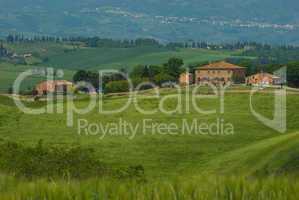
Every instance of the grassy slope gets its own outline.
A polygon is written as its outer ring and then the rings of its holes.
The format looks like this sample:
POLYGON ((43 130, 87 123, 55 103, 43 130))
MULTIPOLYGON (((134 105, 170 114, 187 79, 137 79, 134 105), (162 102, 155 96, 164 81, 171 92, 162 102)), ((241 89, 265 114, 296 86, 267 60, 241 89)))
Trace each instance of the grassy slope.
POLYGON ((5 47, 12 52, 14 52, 20 55, 29 53, 38 54, 41 56, 51 56, 63 53, 65 49, 66 50, 71 50, 73 49, 73 45, 55 43, 51 42, 35 42, 33 43, 22 43, 8 44, 4 44, 5 47))
MULTIPOLYGON (((22 141, 29 145, 35 143, 42 138, 46 143, 59 144, 67 144, 78 143, 95 148, 100 159, 115 166, 123 166, 141 164, 145 167, 147 174, 151 177, 161 176, 166 177, 176 176, 176 173, 193 175, 205 172, 214 172, 233 173, 237 171, 241 173, 265 173, 270 172, 277 173, 277 169, 290 169, 296 165, 291 162, 294 155, 290 156, 294 146, 298 143, 298 134, 281 136, 273 130, 264 126, 251 115, 249 108, 249 97, 247 93, 241 94, 232 93, 226 95, 224 119, 234 125, 235 134, 231 136, 187 135, 153 135, 148 132, 144 135, 140 133, 132 140, 123 135, 109 135, 102 140, 98 136, 78 135, 76 126, 71 128, 66 127, 66 114, 46 114, 37 116, 25 115, 16 110, 6 98, 2 97, 0 103, 1 114, 0 115, 2 123, 0 127, 1 137, 15 141, 22 141)), ((174 122, 182 126, 181 118, 186 118, 190 123, 193 119, 197 119, 201 122, 215 122, 220 115, 202 115, 191 110, 190 114, 177 114, 167 115, 159 113, 142 117, 132 106, 123 113, 111 115, 103 115, 94 110, 87 115, 78 116, 74 119, 83 118, 94 123, 104 123, 115 122, 122 118, 131 123, 135 124, 144 119, 151 119, 155 122, 164 123, 174 122)), ((298 131, 299 114, 295 111, 299 107, 298 95, 288 95, 288 134, 298 131)), ((262 94, 255 96, 254 106, 264 114, 270 115, 271 105, 271 94, 262 94)), ((126 98, 114 98, 105 99, 104 107, 108 109, 116 108, 126 101, 126 98)), ((218 102, 214 100, 201 100, 202 109, 218 108, 218 102)), ((156 100, 140 100, 140 105, 145 108, 151 108, 158 104, 156 100)), ((167 102, 168 108, 175 108, 175 101, 167 102)), ((88 102, 80 101, 76 106, 86 106, 88 102)))
MULTIPOLYGON (((211 61, 224 59, 231 56, 230 55, 234 52, 222 52, 212 51, 193 49, 179 49, 175 51, 173 51, 153 52, 137 56, 126 58, 125 63, 127 63, 126 65, 131 67, 140 64, 155 64, 159 65, 159 64, 167 62, 168 59, 172 57, 176 57, 184 59, 183 60, 186 65, 195 63, 211 61)), ((112 60, 111 64, 104 64, 103 67, 109 67, 109 65, 114 66, 121 66, 121 63, 113 61, 112 60)))
POLYGON ((167 61, 171 57, 179 57, 185 60, 186 64, 223 59, 237 52, 203 50, 199 49, 184 49, 170 50, 166 48, 150 47, 124 48, 90 48, 74 46, 69 44, 51 43, 22 43, 18 44, 13 44, 5 45, 8 49, 21 55, 27 53, 33 53, 33 55, 43 58, 48 57, 48 62, 41 64, 50 67, 56 67, 64 69, 75 69, 90 68, 95 69, 124 67, 129 68, 139 64, 161 64, 167 61))
POLYGON ((163 48, 143 47, 138 48, 133 48, 129 49, 119 48, 92 48, 78 49, 78 50, 62 54, 51 56, 49 62, 45 65, 53 67, 78 68, 91 68, 95 69, 110 68, 117 68, 124 67, 128 69, 139 64, 160 64, 164 63, 171 57, 178 57, 184 59, 185 64, 189 64, 198 62, 209 61, 217 60, 226 58, 230 56, 233 52, 222 52, 212 51, 193 49, 179 49, 175 51, 171 51, 163 48))
POLYGON ((289 134, 275 137, 268 139, 263 140, 247 146, 224 154, 213 159, 207 164, 207 168, 213 172, 230 173, 240 173, 248 175, 267 175, 274 174, 279 175, 288 174, 292 174, 294 173, 298 175, 299 171, 298 153, 299 139, 299 133, 292 133, 294 134, 289 134))

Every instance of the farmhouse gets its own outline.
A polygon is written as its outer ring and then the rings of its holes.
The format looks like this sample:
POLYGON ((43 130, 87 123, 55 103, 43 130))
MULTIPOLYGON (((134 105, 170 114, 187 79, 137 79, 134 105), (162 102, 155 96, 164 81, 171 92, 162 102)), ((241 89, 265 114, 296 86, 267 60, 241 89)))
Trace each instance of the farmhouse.
POLYGON ((191 73, 189 73, 185 72, 187 73, 182 73, 180 76, 179 81, 180 85, 189 85, 193 84, 194 80, 193 82, 193 74, 191 73))
POLYGON ((45 81, 40 83, 36 86, 36 90, 38 95, 44 95, 48 93, 65 93, 71 89, 73 85, 73 83, 65 80, 52 80, 50 81, 45 81))
POLYGON ((198 68, 195 73, 196 80, 195 80, 197 84, 201 83, 202 82, 208 82, 217 85, 224 85, 228 83, 241 83, 245 82, 245 68, 223 61, 219 62, 217 62, 206 65, 198 68))
POLYGON ((255 74, 246 78, 246 84, 249 85, 267 86, 274 85, 278 85, 282 82, 281 81, 280 77, 273 75, 273 74, 261 72, 262 73, 255 74))

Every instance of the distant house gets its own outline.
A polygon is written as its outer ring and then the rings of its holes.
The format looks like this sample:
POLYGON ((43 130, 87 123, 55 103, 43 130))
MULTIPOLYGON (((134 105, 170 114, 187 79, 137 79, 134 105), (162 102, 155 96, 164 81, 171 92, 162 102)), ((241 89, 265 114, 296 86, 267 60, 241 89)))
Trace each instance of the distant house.
POLYGON ((249 85, 262 86, 279 85, 281 82, 281 78, 272 74, 268 73, 261 72, 250 76, 246 78, 246 84, 249 85))
POLYGON ((39 83, 36 87, 36 91, 38 95, 44 95, 50 93, 66 93, 73 87, 73 83, 65 80, 55 80, 51 81, 46 81, 39 83))
POLYGON ((179 81, 180 85, 190 85, 194 83, 193 78, 193 74, 191 73, 182 73, 180 76, 179 81))
POLYGON ((217 85, 224 85, 228 83, 244 83, 245 81, 245 72, 246 68, 242 67, 223 61, 219 62, 217 62, 206 65, 203 66, 198 68, 195 73, 195 82, 198 84, 202 82, 208 82, 217 85))

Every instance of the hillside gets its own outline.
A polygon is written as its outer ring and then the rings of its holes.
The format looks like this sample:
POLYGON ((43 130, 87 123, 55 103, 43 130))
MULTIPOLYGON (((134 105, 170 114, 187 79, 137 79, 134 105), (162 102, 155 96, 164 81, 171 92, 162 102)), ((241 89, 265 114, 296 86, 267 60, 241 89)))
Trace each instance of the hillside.
POLYGON ((258 142, 254 144, 226 153, 212 160, 207 166, 211 171, 221 173, 240 173, 248 175, 255 175, 259 176, 276 175, 282 176, 283 175, 298 175, 299 171, 299 159, 298 155, 299 135, 298 133, 288 134, 289 135, 278 136, 258 142))
POLYGON ((197 63, 224 59, 233 55, 236 52, 214 51, 205 50, 197 49, 182 49, 172 50, 160 48, 154 48, 142 47, 140 48, 132 48, 128 49, 118 48, 105 48, 87 49, 83 49, 75 51, 65 54, 54 55, 50 57, 48 62, 44 63, 45 66, 53 67, 57 67, 71 69, 82 69, 82 68, 95 70, 100 69, 107 69, 124 68, 129 71, 135 66, 140 64, 147 65, 159 65, 166 62, 169 58, 174 57, 183 58, 185 65, 197 63))
POLYGON ((260 1, 254 0, 247 0, 246 2, 239 0, 227 0, 223 1, 215 0, 209 1, 203 0, 197 1, 193 0, 183 1, 179 0, 171 1, 165 1, 151 0, 139 1, 127 0, 123 1, 117 0, 110 1, 106 0, 90 0, 86 1, 80 0, 72 1, 68 0, 60 1, 50 1, 34 0, 26 1, 14 0, 12 1, 4 0, 0 2, 0 26, 1 34, 5 35, 12 32, 23 32, 29 35, 31 34, 70 35, 76 35, 95 36, 114 38, 126 38, 149 37, 158 39, 164 41, 170 41, 194 39, 195 40, 206 40, 212 42, 234 41, 243 40, 277 43, 286 43, 299 44, 298 36, 299 31, 298 16, 299 5, 297 0, 264 0, 260 1))

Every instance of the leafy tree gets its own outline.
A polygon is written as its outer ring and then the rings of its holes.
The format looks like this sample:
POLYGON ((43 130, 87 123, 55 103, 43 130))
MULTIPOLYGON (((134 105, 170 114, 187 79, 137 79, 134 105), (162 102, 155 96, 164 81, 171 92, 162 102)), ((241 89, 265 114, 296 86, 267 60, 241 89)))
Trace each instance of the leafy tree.
POLYGON ((10 34, 9 34, 6 39, 8 43, 13 43, 14 41, 14 36, 10 34))
POLYGON ((139 65, 135 67, 134 67, 130 75, 132 76, 130 77, 142 77, 140 78, 148 77, 149 75, 148 67, 144 65, 139 65))
POLYGON ((150 72, 151 74, 151 70, 150 68, 152 67, 145 65, 139 65, 135 67, 134 67, 130 75, 134 78, 135 77, 145 78, 149 78, 151 76, 150 72))
POLYGON ((109 76, 109 79, 112 81, 126 80, 126 77, 128 77, 128 73, 126 69, 125 68, 121 68, 119 71, 120 73, 114 73, 109 76), (123 74, 120 74, 121 72, 123 74))
POLYGON ((149 66, 143 65, 139 65, 135 67, 134 67, 130 75, 132 79, 133 78, 148 78, 151 82, 154 79, 155 75, 156 75, 162 72, 162 67, 158 66, 151 65, 149 66))
POLYGON ((155 76, 163 72, 163 68, 160 66, 150 65, 148 69, 148 77, 150 81, 153 81, 155 76))
POLYGON ((99 89, 99 75, 96 73, 90 71, 80 70, 79 71, 75 73, 73 77, 73 81, 76 83, 82 81, 84 81, 91 84, 95 89, 99 89))
POLYGON ((287 77, 288 85, 292 87, 299 87, 299 62, 291 62, 293 63, 289 63, 287 67, 288 67, 287 70, 287 77))
POLYGON ((170 58, 166 64, 164 64, 164 73, 166 73, 175 78, 176 79, 178 79, 180 75, 180 74, 182 71, 182 67, 184 64, 183 60, 179 58, 170 58))
POLYGON ((73 77, 73 81, 76 83, 81 81, 85 81, 87 79, 88 75, 87 71, 83 70, 80 70, 76 72, 73 77))

